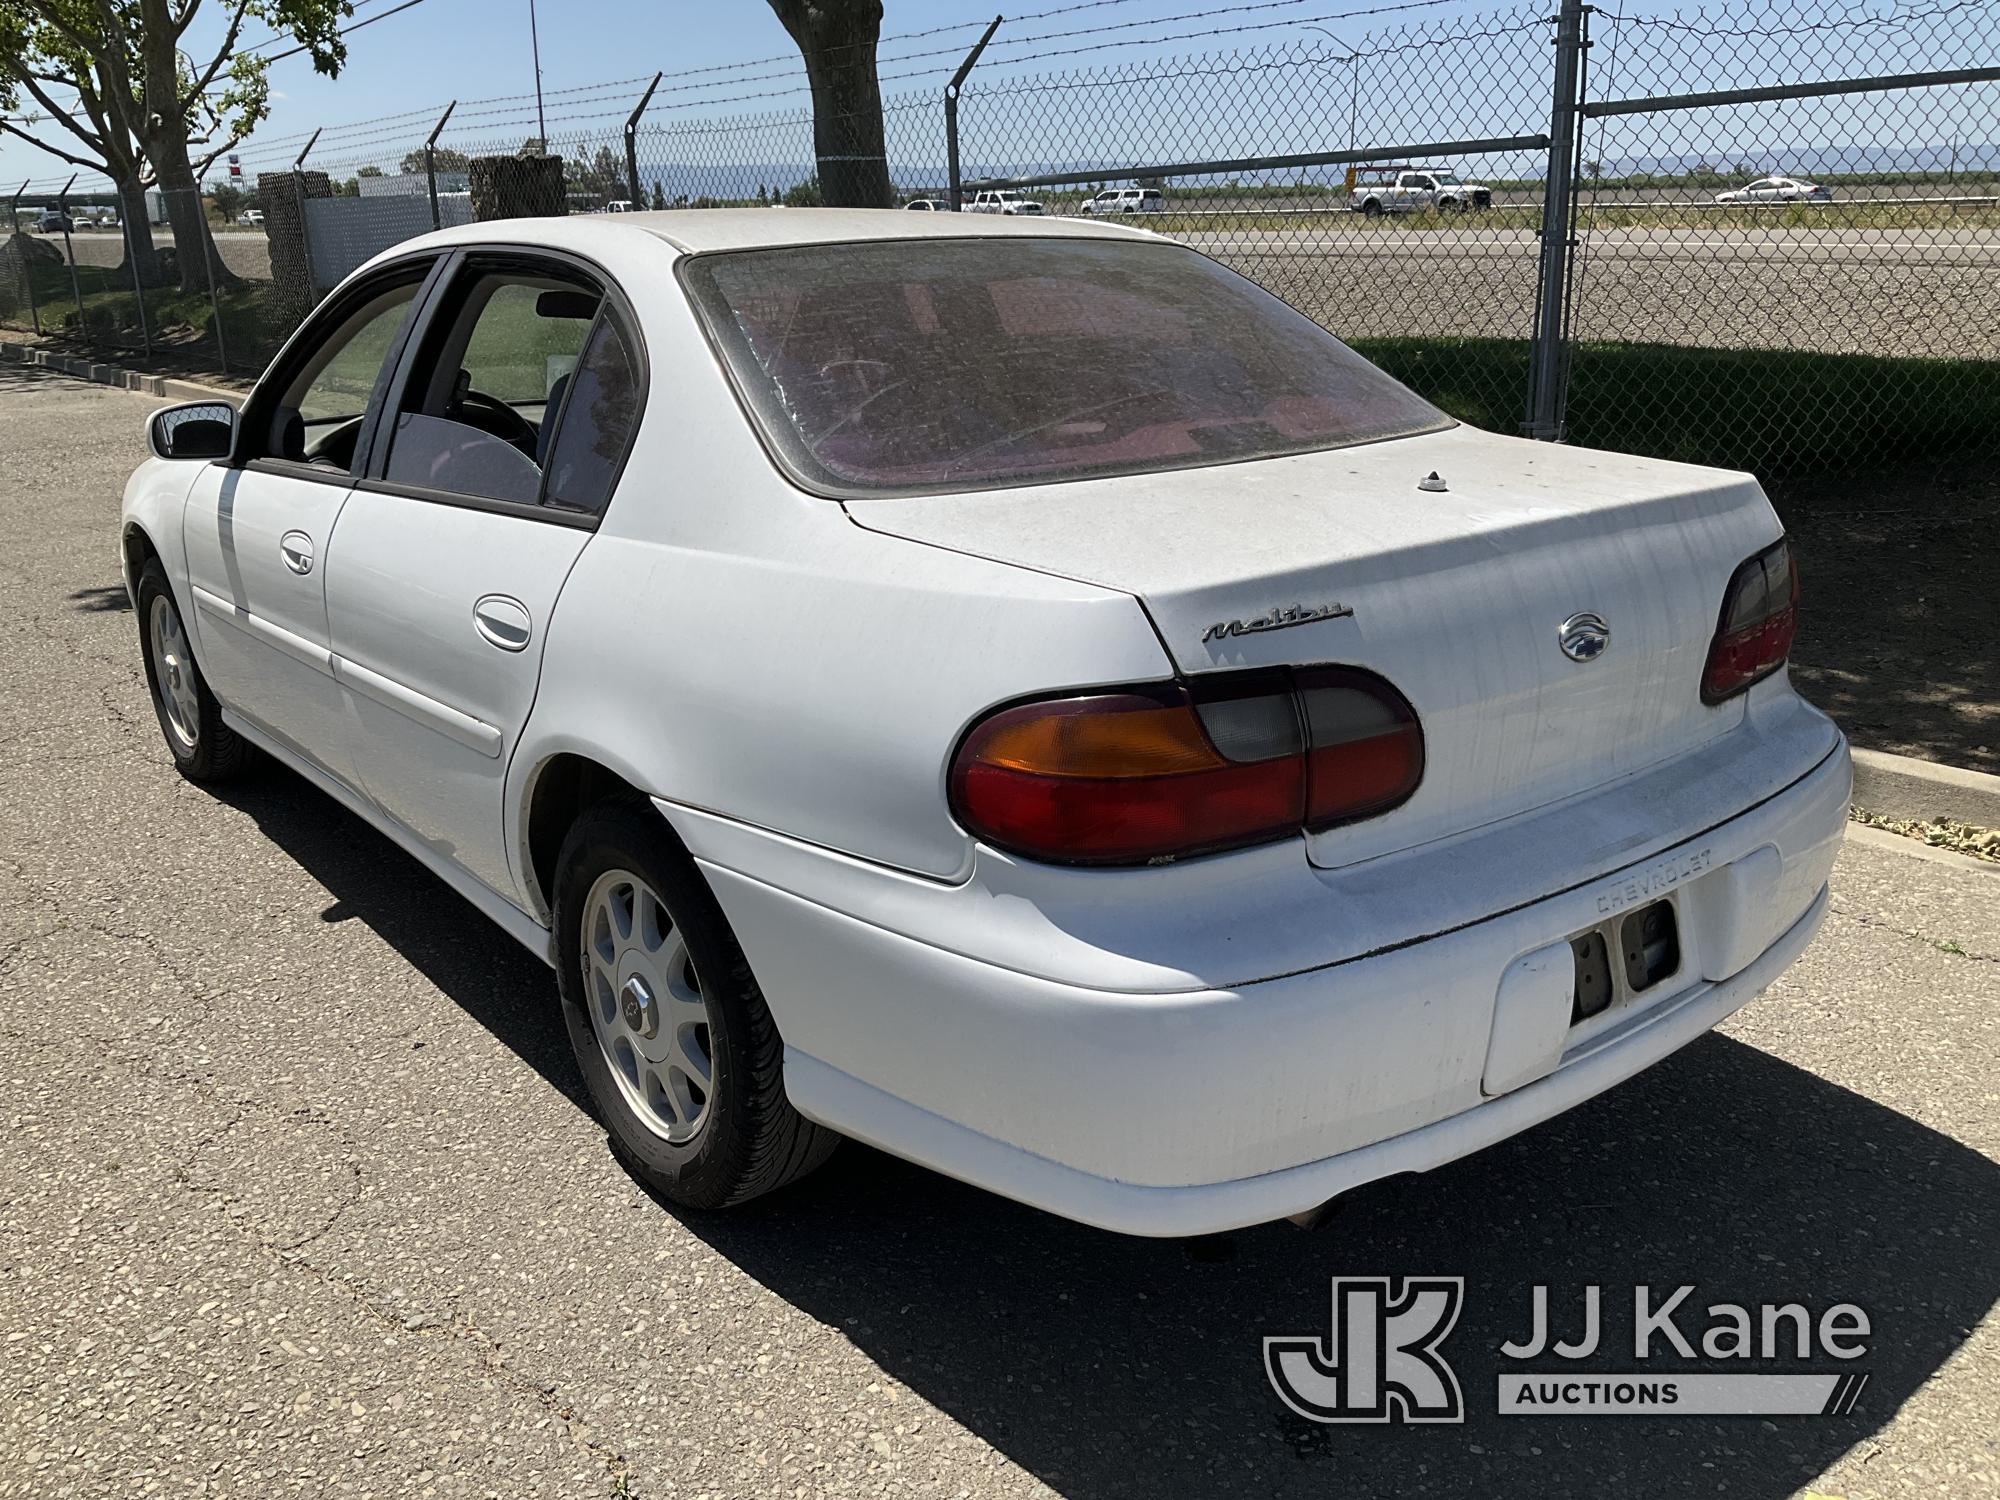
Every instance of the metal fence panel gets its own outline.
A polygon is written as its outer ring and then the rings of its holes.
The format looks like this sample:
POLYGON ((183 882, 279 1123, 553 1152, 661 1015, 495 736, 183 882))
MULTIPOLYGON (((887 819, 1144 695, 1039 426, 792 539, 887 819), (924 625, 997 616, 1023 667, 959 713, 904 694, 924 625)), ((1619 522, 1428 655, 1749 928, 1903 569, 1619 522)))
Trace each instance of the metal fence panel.
POLYGON ((1568 435, 1585 443, 1606 434, 1663 456, 1721 459, 1768 474, 1849 466, 1991 443, 2000 406, 2000 81, 1940 82, 1913 88, 1902 75, 2000 63, 2000 9, 1988 4, 1928 4, 1882 9, 1753 0, 1666 15, 1600 10, 1593 18, 1592 73, 1581 148, 1579 264, 1573 313, 1568 435))

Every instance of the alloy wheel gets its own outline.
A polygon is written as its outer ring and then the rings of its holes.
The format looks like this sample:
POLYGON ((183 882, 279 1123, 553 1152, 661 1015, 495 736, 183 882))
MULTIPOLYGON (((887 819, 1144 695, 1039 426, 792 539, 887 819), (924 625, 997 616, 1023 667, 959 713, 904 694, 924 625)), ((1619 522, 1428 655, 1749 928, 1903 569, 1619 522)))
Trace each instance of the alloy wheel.
POLYGON ((164 594, 154 596, 148 622, 149 636, 163 713, 169 730, 181 750, 191 753, 198 747, 200 711, 192 656, 181 620, 172 600, 164 594))
POLYGON ((698 1136, 710 1113, 714 1069, 710 1015, 684 939, 655 892, 643 878, 625 869, 612 869, 597 878, 583 905, 581 949, 591 1022, 604 1057, 628 1105, 647 1127, 674 1145, 684 1145, 698 1136))

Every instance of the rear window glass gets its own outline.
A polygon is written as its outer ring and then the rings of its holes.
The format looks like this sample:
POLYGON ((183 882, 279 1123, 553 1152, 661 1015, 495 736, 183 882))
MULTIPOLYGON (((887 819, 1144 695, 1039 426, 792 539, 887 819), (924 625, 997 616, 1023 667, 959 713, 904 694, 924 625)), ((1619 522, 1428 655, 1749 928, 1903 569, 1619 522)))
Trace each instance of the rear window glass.
POLYGON ((771 446, 806 486, 847 497, 996 487, 1191 467, 1352 445, 1450 426, 1450 419, 1268 292, 1184 247, 1152 243, 970 238, 795 247, 700 256, 685 263, 689 289, 771 446))

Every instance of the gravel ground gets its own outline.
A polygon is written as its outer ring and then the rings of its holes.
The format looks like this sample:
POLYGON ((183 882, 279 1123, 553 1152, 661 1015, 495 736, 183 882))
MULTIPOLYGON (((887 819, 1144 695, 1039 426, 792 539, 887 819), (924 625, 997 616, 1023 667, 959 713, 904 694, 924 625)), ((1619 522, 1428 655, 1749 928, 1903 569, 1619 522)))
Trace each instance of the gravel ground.
MULTIPOLYGON (((1894 253, 1805 235, 1771 235, 1746 242, 1722 235, 1658 243, 1646 237, 1607 236, 1580 260, 1573 296, 1576 337, 1714 348, 1772 348, 1936 358, 2000 358, 2000 239, 1926 247, 1914 239, 1894 253)), ((1477 241, 1454 231, 1395 231, 1376 239, 1216 235, 1195 237, 1206 252, 1263 285, 1345 337, 1527 337, 1534 319, 1537 250, 1531 236, 1477 241)))
POLYGON ((2000 876, 1916 854, 1888 834, 1851 839, 1836 874, 1833 917, 1806 959, 1724 1031, 1554 1124, 1402 1187, 1369 1190, 1313 1235, 1278 1226, 1192 1243, 1131 1241, 1075 1227, 851 1146, 798 1190, 729 1216, 676 1213, 633 1188, 582 1103, 546 973, 360 822, 274 769, 219 801, 172 774, 147 706, 112 540, 119 487, 136 458, 144 398, 0 367, 0 979, 0 1496, 765 1496, 1668 1495, 1907 1497, 2000 1494, 2000 1107, 2000 876), (1857 1301, 1874 1317, 1870 1386, 1844 1419, 1499 1419, 1490 1415, 1496 1343, 1524 1332, 1526 1286, 1698 1282, 1704 1300, 1857 1301), (1329 1274, 1463 1274, 1469 1309, 1449 1343, 1474 1411, 1465 1427, 1310 1429, 1287 1419, 1260 1374, 1261 1337, 1323 1327, 1329 1274))

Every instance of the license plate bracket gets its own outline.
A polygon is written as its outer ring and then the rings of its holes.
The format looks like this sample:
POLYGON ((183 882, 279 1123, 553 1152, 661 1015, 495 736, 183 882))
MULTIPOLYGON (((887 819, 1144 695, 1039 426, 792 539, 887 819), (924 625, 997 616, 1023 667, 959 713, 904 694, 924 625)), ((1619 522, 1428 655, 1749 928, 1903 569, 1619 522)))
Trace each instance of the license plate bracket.
POLYGON ((1682 969, 1682 952, 1676 903, 1669 897, 1612 918, 1569 939, 1575 964, 1570 1025, 1574 1027, 1601 1015, 1615 1005, 1650 992, 1682 969))

